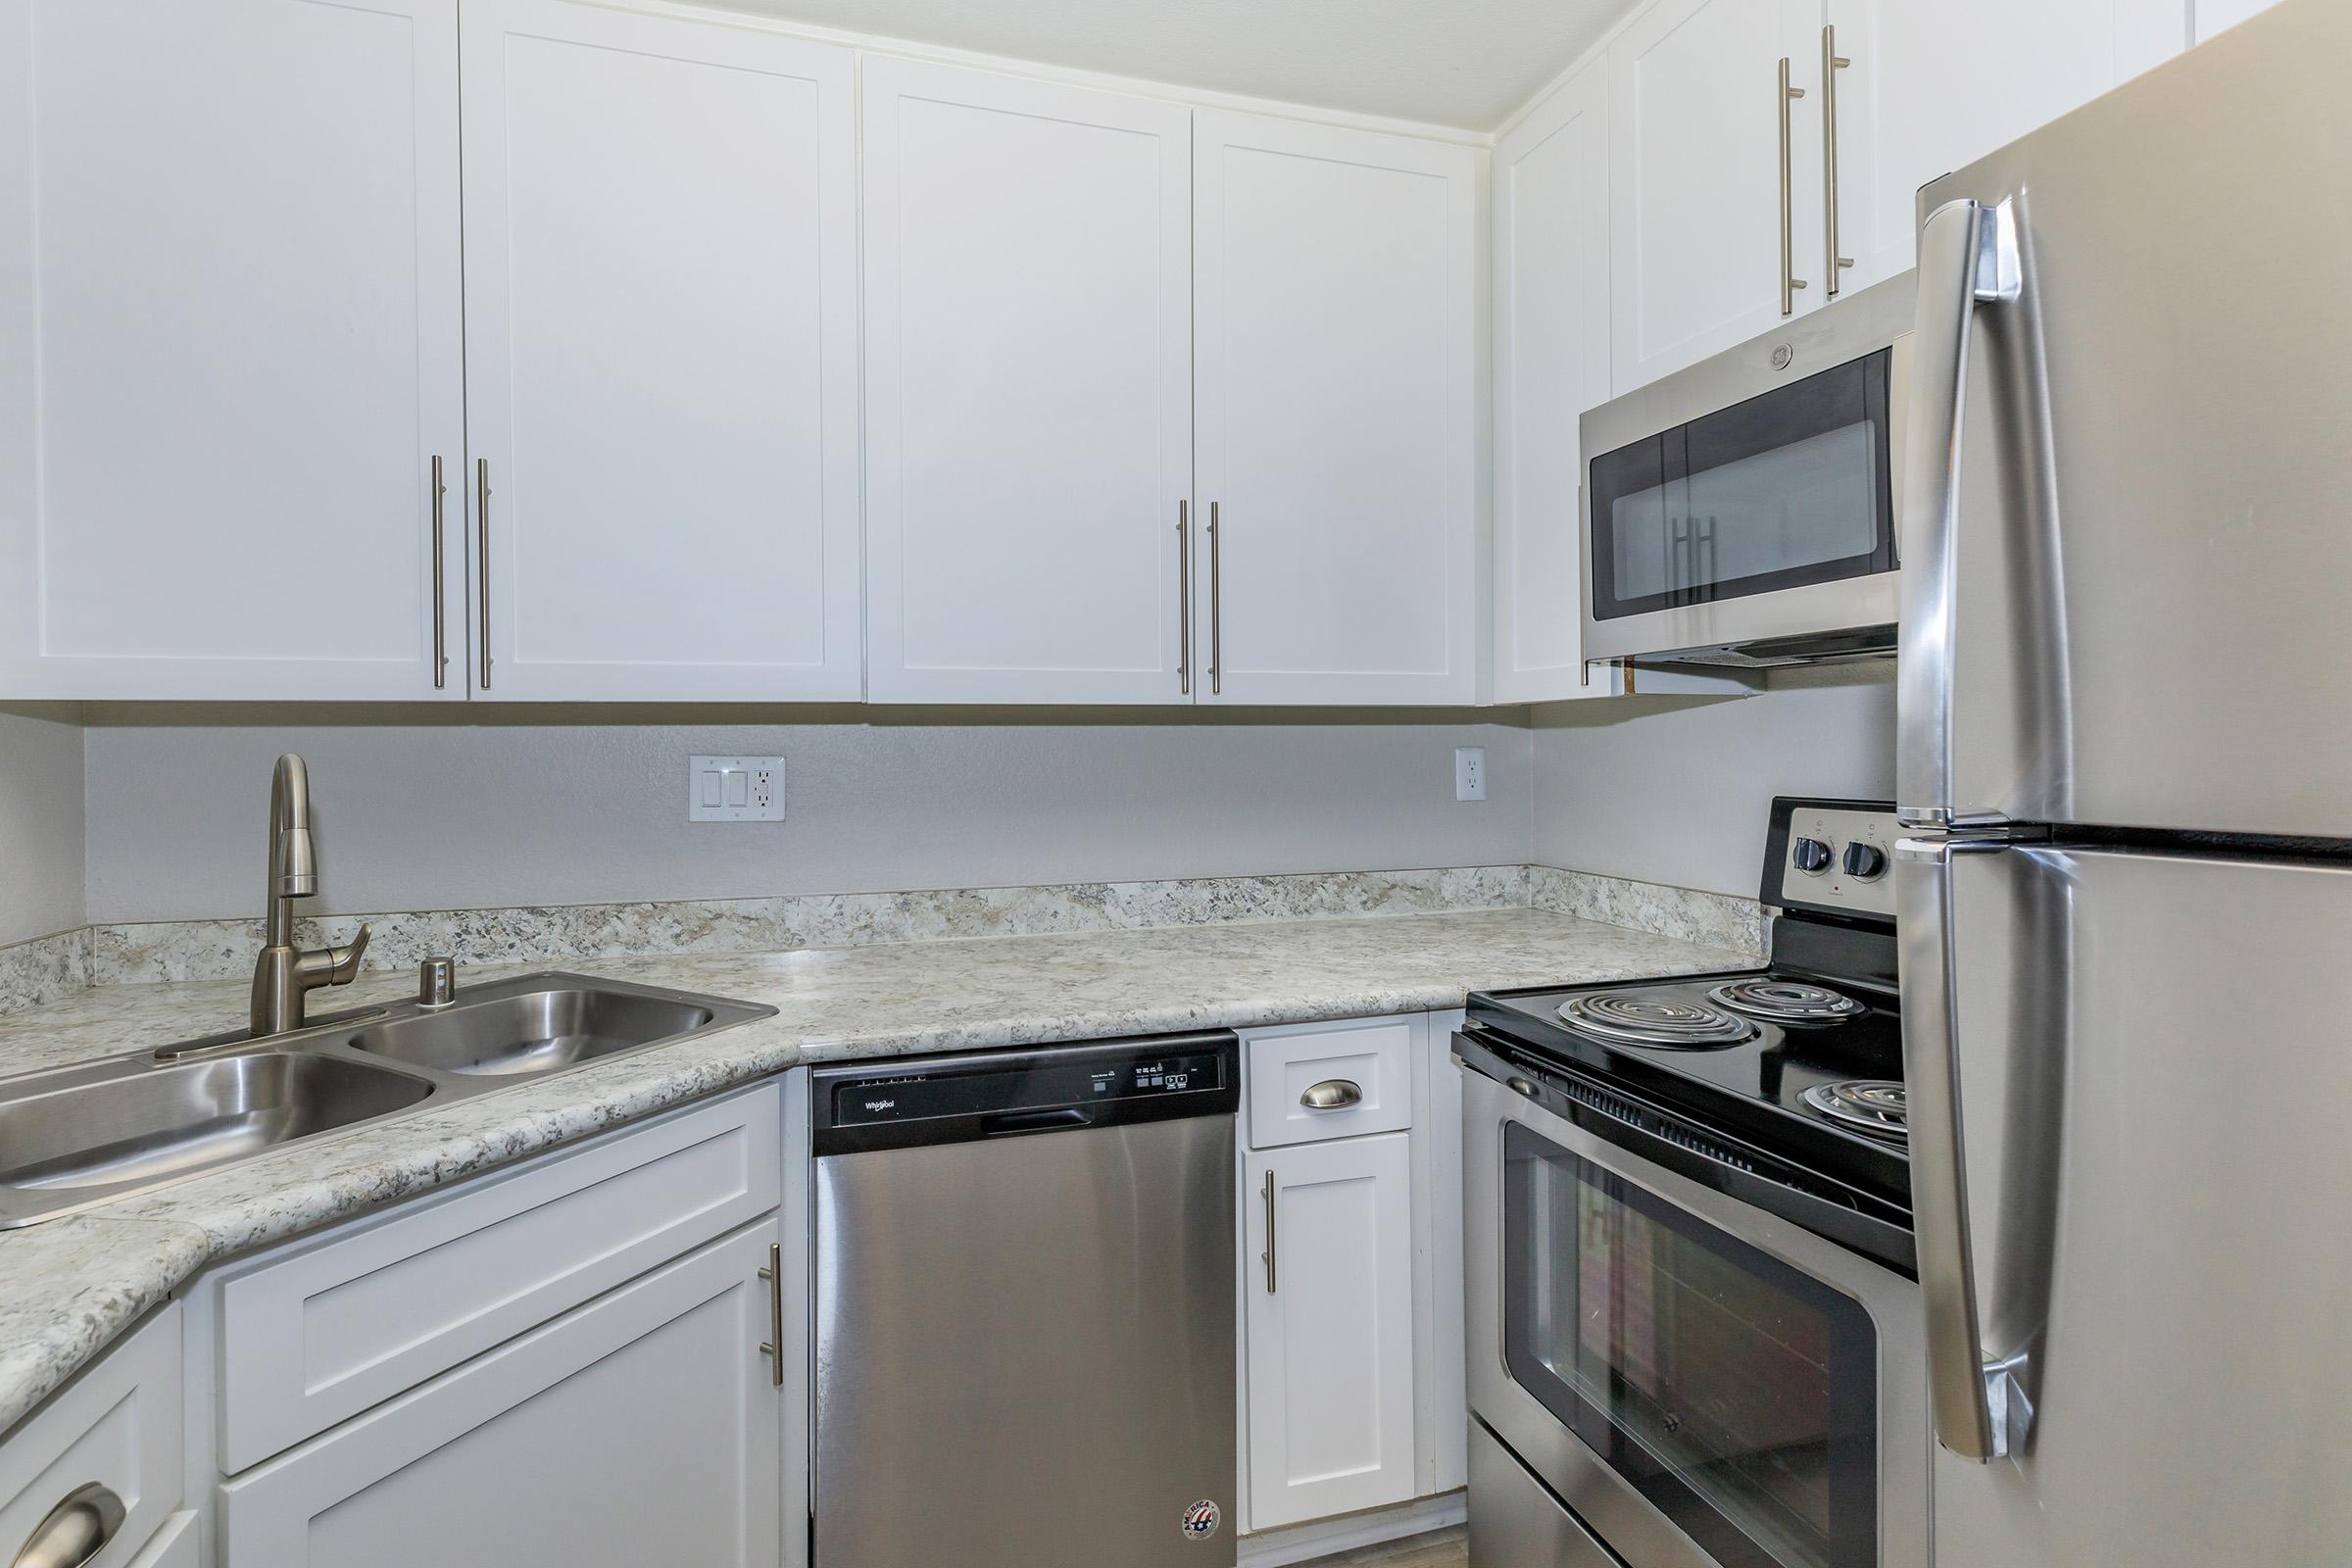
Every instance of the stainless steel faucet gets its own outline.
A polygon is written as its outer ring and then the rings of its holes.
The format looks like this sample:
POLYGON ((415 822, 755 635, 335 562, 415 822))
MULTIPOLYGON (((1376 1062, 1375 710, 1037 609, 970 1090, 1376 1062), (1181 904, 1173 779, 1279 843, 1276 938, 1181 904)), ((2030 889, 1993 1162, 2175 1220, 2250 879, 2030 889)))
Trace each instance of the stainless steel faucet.
POLYGON ((310 821, 310 796, 306 763, 298 754, 284 754, 277 760, 272 777, 266 945, 257 959, 253 982, 250 1021, 252 1036, 260 1038, 303 1027, 307 993, 317 988, 348 984, 358 972, 371 933, 364 923, 351 945, 305 951, 294 947, 293 900, 316 894, 318 867, 310 821))

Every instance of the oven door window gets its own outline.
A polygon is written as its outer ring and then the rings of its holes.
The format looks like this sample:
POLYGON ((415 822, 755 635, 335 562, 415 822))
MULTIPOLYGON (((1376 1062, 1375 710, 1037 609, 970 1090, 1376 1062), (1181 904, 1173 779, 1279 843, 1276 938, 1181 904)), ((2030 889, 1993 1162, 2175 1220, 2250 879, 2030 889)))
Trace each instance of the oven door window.
POLYGON ((1594 616, 1604 620, 1890 570, 1896 565, 1890 471, 1888 388, 1892 350, 1884 350, 1594 459, 1590 473, 1594 616))
POLYGON ((1877 1348, 1874 1324, 1860 1303, 1515 1122, 1506 1128, 1504 1351, 1510 1374, 1614 1470, 1726 1568, 1866 1568, 1877 1561, 1877 1348))

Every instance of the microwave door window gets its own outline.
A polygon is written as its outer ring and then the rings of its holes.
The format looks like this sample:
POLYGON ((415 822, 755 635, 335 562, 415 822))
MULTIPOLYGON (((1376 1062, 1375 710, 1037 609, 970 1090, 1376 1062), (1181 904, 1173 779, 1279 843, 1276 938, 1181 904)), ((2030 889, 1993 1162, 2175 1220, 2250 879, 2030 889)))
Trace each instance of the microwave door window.
POLYGON ((1892 569, 1895 564, 1888 447, 1888 354, 1883 351, 1596 458, 1590 478, 1594 501, 1594 614, 1602 618, 1651 612, 1892 569))

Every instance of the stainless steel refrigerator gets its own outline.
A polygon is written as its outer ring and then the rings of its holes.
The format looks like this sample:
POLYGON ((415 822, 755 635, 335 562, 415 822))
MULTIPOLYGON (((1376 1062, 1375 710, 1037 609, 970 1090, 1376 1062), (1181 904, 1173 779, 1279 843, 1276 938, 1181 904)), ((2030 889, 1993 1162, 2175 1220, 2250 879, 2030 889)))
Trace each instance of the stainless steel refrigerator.
POLYGON ((1897 801, 1913 836, 1896 855, 1912 1175, 1936 1437, 1934 1513, 1937 1568, 2340 1564, 2352 1556, 2352 6, 2341 0, 2287 3, 1923 192, 1911 433, 1905 490, 1897 801))

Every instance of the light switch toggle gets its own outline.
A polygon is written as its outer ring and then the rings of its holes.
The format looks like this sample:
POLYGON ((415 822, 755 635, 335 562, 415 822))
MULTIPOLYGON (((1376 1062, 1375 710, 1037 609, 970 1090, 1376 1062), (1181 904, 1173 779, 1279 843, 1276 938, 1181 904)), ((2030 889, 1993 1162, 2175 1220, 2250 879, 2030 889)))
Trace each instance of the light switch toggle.
POLYGON ((689 814, 690 821, 780 821, 784 815, 785 760, 780 757, 716 757, 696 755, 690 759, 689 814))

